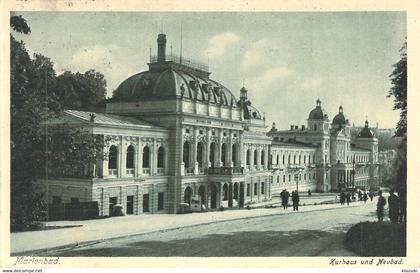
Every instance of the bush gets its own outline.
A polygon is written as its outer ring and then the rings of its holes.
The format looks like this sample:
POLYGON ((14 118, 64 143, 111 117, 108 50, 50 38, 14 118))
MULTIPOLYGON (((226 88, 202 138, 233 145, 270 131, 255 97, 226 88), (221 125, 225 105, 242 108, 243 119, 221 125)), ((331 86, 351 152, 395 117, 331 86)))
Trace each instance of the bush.
POLYGON ((403 224, 395 224, 388 222, 362 222, 351 227, 346 236, 346 244, 349 249, 362 256, 367 256, 402 257, 406 256, 406 226, 403 224))

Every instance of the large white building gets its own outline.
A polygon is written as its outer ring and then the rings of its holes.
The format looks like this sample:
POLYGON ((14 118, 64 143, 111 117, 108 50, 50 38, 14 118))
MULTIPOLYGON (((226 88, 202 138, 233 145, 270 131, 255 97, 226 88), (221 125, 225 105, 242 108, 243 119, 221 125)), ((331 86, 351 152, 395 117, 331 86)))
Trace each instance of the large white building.
POLYGON ((274 126, 268 133, 265 118, 258 109, 251 105, 247 89, 241 88, 239 100, 225 86, 211 79, 208 67, 178 56, 166 54, 166 36, 159 33, 157 56, 150 57, 149 70, 134 75, 123 81, 115 91, 112 100, 106 105, 106 114, 67 110, 59 121, 83 127, 89 133, 103 136, 107 158, 103 161, 94 163, 93 173, 83 178, 53 177, 41 183, 48 188, 49 203, 62 203, 96 201, 99 207, 99 215, 106 216, 115 204, 121 204, 127 214, 156 213, 176 213, 181 203, 190 203, 192 196, 199 196, 208 209, 217 209, 223 204, 229 207, 236 205, 242 207, 249 203, 270 200, 273 194, 283 188, 326 192, 348 187, 371 187, 376 185, 378 162, 377 140, 367 124, 356 139, 351 140, 348 123, 341 108, 331 125, 318 100, 316 107, 309 115, 307 127, 292 126, 288 131, 277 131, 274 126))

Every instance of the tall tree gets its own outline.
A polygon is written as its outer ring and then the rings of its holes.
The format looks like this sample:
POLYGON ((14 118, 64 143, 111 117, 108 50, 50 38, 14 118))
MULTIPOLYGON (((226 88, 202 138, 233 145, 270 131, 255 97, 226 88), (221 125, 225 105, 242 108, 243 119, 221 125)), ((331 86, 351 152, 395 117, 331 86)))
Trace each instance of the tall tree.
POLYGON ((396 136, 405 137, 407 132, 407 52, 406 54, 407 46, 406 42, 400 50, 401 58, 396 64, 393 65, 394 69, 390 77, 392 85, 391 89, 389 90, 388 97, 394 97, 394 110, 400 110, 400 119, 396 127, 396 136))
MULTIPOLYGON (((10 57, 11 106, 10 111, 11 119, 11 230, 23 230, 37 221, 45 219, 46 211, 46 199, 36 190, 35 181, 40 178, 45 179, 52 170, 64 174, 80 177, 89 177, 93 175, 92 167, 95 162, 103 158, 103 137, 90 135, 79 128, 73 128, 66 124, 56 127, 49 125, 48 120, 59 117, 68 102, 59 92, 61 83, 54 70, 52 61, 47 57, 36 53, 31 59, 22 41, 17 41, 11 34, 10 57)), ((84 107, 95 104, 102 99, 106 84, 102 74, 92 71, 78 75, 77 84, 72 87, 77 95, 75 99, 81 101, 80 105, 84 107)), ((26 34, 30 33, 30 29, 25 20, 20 16, 11 16, 10 23, 13 30, 26 34)))
POLYGON ((397 158, 395 164, 397 171, 395 177, 394 186, 400 195, 401 205, 401 212, 406 211, 407 181, 407 51, 407 43, 406 41, 400 51, 401 59, 394 65, 394 69, 390 77, 392 85, 391 89, 389 90, 388 97, 394 97, 394 110, 400 110, 400 119, 397 124, 396 129, 396 136, 402 137, 402 141, 397 152, 397 158))

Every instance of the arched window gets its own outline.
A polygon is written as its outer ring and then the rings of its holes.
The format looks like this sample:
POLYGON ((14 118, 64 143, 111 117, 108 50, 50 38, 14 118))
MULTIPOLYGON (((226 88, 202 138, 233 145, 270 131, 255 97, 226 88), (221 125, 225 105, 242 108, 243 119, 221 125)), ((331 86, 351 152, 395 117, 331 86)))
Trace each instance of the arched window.
POLYGON ((258 160, 257 155, 258 154, 257 150, 254 150, 254 163, 253 161, 254 165, 257 165, 258 160))
POLYGON ((150 150, 148 146, 145 146, 143 150, 143 160, 142 167, 145 168, 150 168, 150 150))
POLYGON ((190 162, 189 157, 190 159, 190 143, 187 141, 185 141, 183 145, 183 160, 185 168, 189 168, 190 162))
POLYGON ((301 155, 299 155, 299 166, 301 163, 301 155))
POLYGON ((291 162, 291 155, 288 155, 288 164, 292 163, 291 162))
POLYGON ((296 155, 294 155, 293 164, 296 164, 296 155))
POLYGON ((282 162, 283 166, 285 163, 285 155, 283 153, 282 162))
POLYGON ((196 159, 200 168, 201 167, 203 166, 203 146, 201 142, 200 141, 197 145, 197 159, 196 159))
POLYGON ((314 124, 314 131, 317 131, 317 126, 318 125, 314 124))
POLYGON ((109 154, 108 169, 117 169, 117 159, 118 151, 116 147, 117 146, 112 145, 109 149, 109 154))
POLYGON ((249 148, 246 153, 246 165, 250 165, 250 161, 252 160, 250 160, 251 154, 249 148))
POLYGON ((210 146, 210 159, 211 167, 214 167, 215 157, 215 143, 211 143, 210 146))
POLYGON ((260 162, 263 167, 265 164, 265 152, 263 149, 261 152, 261 158, 260 162))
POLYGON ((127 169, 131 169, 134 168, 134 148, 131 144, 130 147, 129 145, 127 149, 126 160, 126 167, 127 169))
POLYGON ((303 159, 303 163, 306 164, 306 155, 304 155, 303 159))
POLYGON ((158 151, 157 160, 157 168, 164 168, 164 162, 165 152, 163 147, 161 147, 163 146, 159 147, 158 151))
POLYGON ((226 167, 226 145, 224 142, 221 147, 221 156, 222 166, 226 167))
POLYGON ((277 153, 276 161, 276 165, 279 165, 279 157, 280 157, 277 153))
POLYGON ((237 167, 237 144, 233 144, 232 147, 232 161, 235 167, 236 165, 237 167))

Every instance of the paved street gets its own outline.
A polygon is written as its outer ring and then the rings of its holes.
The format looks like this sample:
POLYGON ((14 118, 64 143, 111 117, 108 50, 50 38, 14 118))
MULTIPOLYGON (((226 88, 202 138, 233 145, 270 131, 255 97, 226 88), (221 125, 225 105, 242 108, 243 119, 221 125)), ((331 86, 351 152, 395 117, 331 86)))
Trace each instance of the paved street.
POLYGON ((200 257, 222 256, 356 256, 352 252, 346 249, 344 245, 345 233, 352 225, 361 221, 375 221, 375 200, 364 205, 360 202, 354 203, 351 207, 336 205, 325 206, 323 210, 309 210, 304 208, 298 213, 294 212, 283 214, 283 210, 278 208, 269 210, 277 213, 255 218, 248 218, 229 221, 224 221, 177 229, 158 231, 136 236, 110 240, 65 250, 38 253, 39 255, 60 256, 194 256, 200 257))

